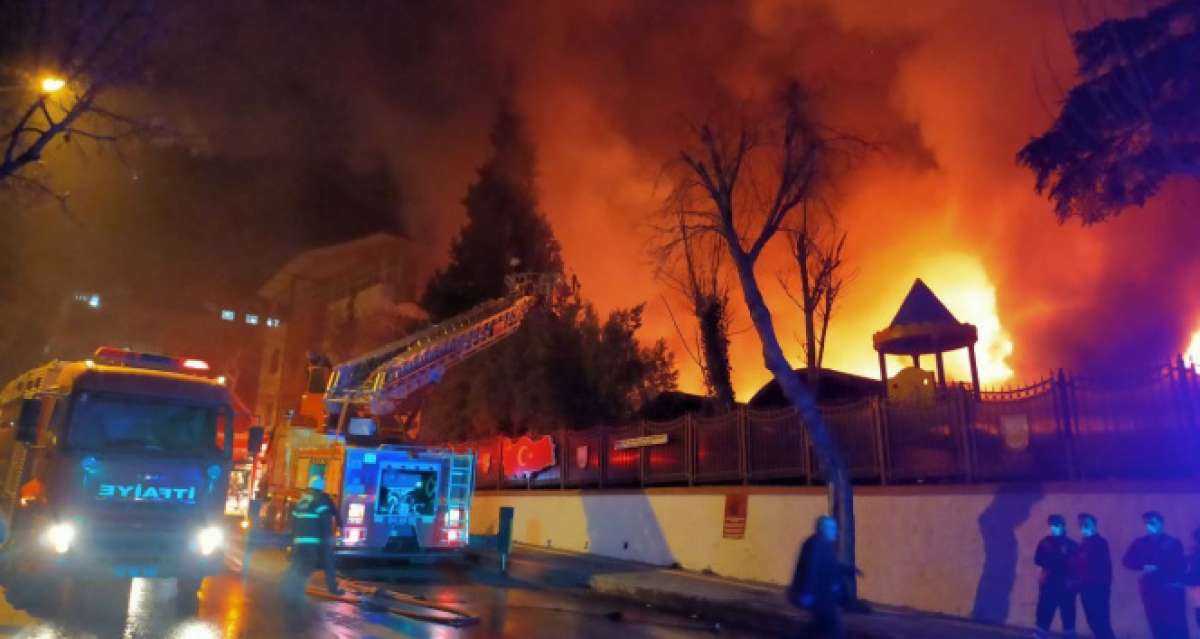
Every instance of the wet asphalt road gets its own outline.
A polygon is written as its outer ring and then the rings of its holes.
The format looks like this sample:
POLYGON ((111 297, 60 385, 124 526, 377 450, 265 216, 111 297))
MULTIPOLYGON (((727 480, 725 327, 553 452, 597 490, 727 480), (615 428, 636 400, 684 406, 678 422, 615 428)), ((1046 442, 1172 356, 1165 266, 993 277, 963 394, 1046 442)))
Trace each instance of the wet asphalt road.
POLYGON ((0 636, 36 639, 114 638, 129 639, 158 638, 181 639, 301 637, 350 639, 361 637, 396 638, 519 637, 523 639, 579 637, 664 638, 719 637, 747 637, 751 635, 714 629, 711 625, 689 617, 668 614, 627 603, 598 598, 575 586, 547 587, 541 576, 515 566, 510 576, 501 576, 492 568, 462 564, 435 566, 408 566, 370 571, 370 583, 468 611, 479 618, 478 624, 462 628, 425 622, 340 602, 311 599, 300 609, 286 607, 275 592, 283 560, 278 554, 261 553, 255 557, 248 580, 233 572, 207 579, 204 585, 198 617, 180 618, 175 614, 173 581, 165 580, 134 580, 128 609, 120 610, 115 592, 88 592, 88 613, 67 613, 60 619, 35 618, 0 601, 0 636))

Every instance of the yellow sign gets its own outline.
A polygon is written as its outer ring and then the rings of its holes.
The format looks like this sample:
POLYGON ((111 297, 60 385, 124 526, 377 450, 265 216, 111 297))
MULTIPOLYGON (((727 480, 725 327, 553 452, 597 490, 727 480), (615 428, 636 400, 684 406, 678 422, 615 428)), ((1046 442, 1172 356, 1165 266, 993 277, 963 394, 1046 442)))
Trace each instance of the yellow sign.
POLYGON ((617 440, 614 443, 614 450, 622 450, 660 445, 668 443, 668 434, 663 433, 659 434, 651 435, 633 438, 617 440))

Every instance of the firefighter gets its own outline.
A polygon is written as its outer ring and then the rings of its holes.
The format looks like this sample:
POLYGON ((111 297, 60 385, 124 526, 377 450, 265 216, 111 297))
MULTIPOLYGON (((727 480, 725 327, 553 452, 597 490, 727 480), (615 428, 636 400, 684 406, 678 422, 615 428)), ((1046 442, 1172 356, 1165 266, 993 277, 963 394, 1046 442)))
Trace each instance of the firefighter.
POLYGON ((1066 536, 1066 521, 1062 515, 1053 514, 1048 517, 1049 534, 1041 540, 1036 549, 1034 563, 1041 568, 1036 614, 1037 629, 1035 636, 1041 638, 1047 637, 1056 612, 1060 614, 1063 631, 1069 636, 1074 636, 1076 615, 1075 596, 1070 583, 1070 570, 1074 565, 1079 548, 1078 544, 1066 536))
POLYGON ((1140 571, 1139 588, 1144 609, 1154 639, 1188 639, 1185 592, 1182 581, 1185 573, 1185 561, 1182 543, 1164 532, 1164 518, 1160 513, 1151 511, 1142 514, 1147 534, 1135 540, 1127 550, 1122 563, 1128 569, 1140 571))
POLYGON ((847 576, 855 573, 854 568, 845 565, 837 560, 835 547, 838 525, 834 518, 827 516, 817 518, 814 533, 804 542, 788 593, 793 605, 811 610, 812 616, 810 635, 827 639, 845 639, 845 629, 840 610, 840 606, 845 596, 844 583, 847 576))
POLYGON ((1097 517, 1088 513, 1080 513, 1077 517, 1082 537, 1075 557, 1072 579, 1078 591, 1087 623, 1096 639, 1116 639, 1111 624, 1110 601, 1113 575, 1110 551, 1107 541, 1099 534, 1097 517))
POLYGON ((323 567, 328 591, 336 596, 344 594, 337 584, 332 533, 334 523, 341 527, 341 520, 336 506, 330 496, 324 492, 325 484, 323 477, 316 476, 310 479, 309 486, 296 503, 292 511, 292 531, 293 535, 288 574, 285 578, 283 588, 285 596, 295 599, 302 592, 310 574, 319 565, 323 567))

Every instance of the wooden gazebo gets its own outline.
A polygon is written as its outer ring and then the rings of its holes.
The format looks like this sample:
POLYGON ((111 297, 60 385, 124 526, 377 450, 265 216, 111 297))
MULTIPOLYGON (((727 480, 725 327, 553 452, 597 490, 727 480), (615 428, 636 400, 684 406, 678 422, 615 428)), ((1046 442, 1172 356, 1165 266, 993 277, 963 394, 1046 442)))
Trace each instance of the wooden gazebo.
POLYGON ((921 354, 931 354, 935 355, 937 383, 944 388, 946 384, 943 357, 944 352, 964 348, 968 350, 973 392, 978 395, 980 386, 974 346, 978 339, 977 329, 973 324, 959 322, 923 281, 918 278, 909 291, 889 327, 873 335, 874 348, 878 353, 881 378, 884 382, 885 394, 887 387, 886 355, 907 355, 912 357, 914 367, 919 367, 921 354))

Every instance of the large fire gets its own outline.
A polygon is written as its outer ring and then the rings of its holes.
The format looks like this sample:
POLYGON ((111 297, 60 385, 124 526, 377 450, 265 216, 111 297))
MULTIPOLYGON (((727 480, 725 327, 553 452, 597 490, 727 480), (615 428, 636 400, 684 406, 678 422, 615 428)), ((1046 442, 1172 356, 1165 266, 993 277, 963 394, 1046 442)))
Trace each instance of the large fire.
POLYGON ((1200 330, 1196 330, 1192 335, 1189 343, 1184 353, 1184 361, 1192 366, 1200 368, 1200 330))
MULTIPOLYGON (((915 260, 905 267, 890 272, 887 279, 879 282, 873 288, 848 297, 831 330, 835 330, 826 366, 871 377, 879 377, 877 357, 871 347, 870 334, 888 325, 913 280, 918 276, 924 280, 959 321, 976 325, 979 334, 976 355, 981 384, 991 385, 1009 381, 1014 375, 1008 360, 1014 349, 1013 340, 1001 322, 997 308, 996 289, 979 259, 963 253, 951 252, 915 260)), ((947 376, 953 380, 970 381, 969 363, 965 351, 946 353, 945 360, 947 376)), ((892 373, 912 364, 909 359, 890 358, 888 365, 892 373)), ((932 357, 925 357, 921 364, 923 368, 933 369, 932 357)))
MULTIPOLYGON (((487 131, 502 93, 524 114, 538 151, 538 200, 562 244, 565 261, 601 311, 646 303, 644 339, 670 339, 686 391, 702 389, 698 367, 690 360, 663 303, 668 298, 688 340, 696 334, 685 308, 656 278, 646 250, 666 189, 663 164, 677 158, 695 123, 717 103, 761 99, 792 78, 807 82, 821 98, 831 125, 876 141, 881 149, 854 166, 830 200, 848 235, 846 260, 855 273, 832 323, 824 366, 874 377, 879 373, 870 335, 888 325, 914 278, 921 277, 960 320, 978 327, 977 360, 984 385, 1032 380, 1050 369, 1166 361, 1189 339, 1200 269, 1194 257, 1200 217, 1193 214, 1200 187, 1172 184, 1144 208, 1092 228, 1057 224, 1048 202, 1033 191, 1033 175, 1013 162, 1017 150, 1046 127, 1076 68, 1069 34, 1096 16, 1081 3, 995 2, 864 2, 752 0, 745 2, 596 2, 579 3, 481 3, 471 9, 470 29, 455 20, 376 20, 380 42, 394 42, 396 24, 409 25, 420 45, 395 56, 368 55, 370 40, 343 38, 347 50, 309 65, 295 65, 312 47, 279 57, 280 74, 299 67, 320 74, 329 99, 365 132, 335 153, 362 163, 381 154, 396 174, 404 230, 442 255, 465 218, 461 199, 487 152, 487 131)), ((796 366, 802 365, 800 314, 775 282, 790 267, 785 255, 768 255, 757 267, 783 348, 796 366)), ((737 396, 745 400, 767 380, 759 344, 735 285, 731 352, 737 396)), ((253 122, 252 145, 231 134, 239 154, 267 143, 283 143, 279 156, 309 158, 293 149, 295 118, 279 118, 273 93, 253 102, 272 109, 261 118, 225 108, 239 127, 253 122)), ((311 39, 354 31, 316 12, 311 39)), ((947 373, 955 380, 969 379, 965 352, 947 354, 947 373)), ((1137 3, 1105 3, 1105 11, 1140 10, 1137 3)), ((231 95, 275 86, 250 80, 231 95)), ((1189 355, 1200 360, 1200 342, 1193 340, 1189 355)))

